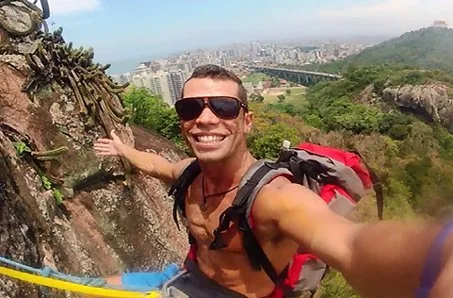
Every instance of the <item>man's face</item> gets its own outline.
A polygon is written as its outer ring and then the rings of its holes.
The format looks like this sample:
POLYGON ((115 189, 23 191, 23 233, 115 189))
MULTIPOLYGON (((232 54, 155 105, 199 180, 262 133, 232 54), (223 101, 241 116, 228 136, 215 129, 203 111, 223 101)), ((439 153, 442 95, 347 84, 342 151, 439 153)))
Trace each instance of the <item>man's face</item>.
MULTIPOLYGON (((207 105, 196 119, 185 121, 181 119, 181 126, 182 134, 198 159, 205 162, 216 162, 224 160, 233 155, 243 148, 245 148, 246 140, 246 134, 250 131, 252 122, 251 113, 246 113, 242 107, 237 118, 228 120, 223 119, 215 115, 207 105)), ((195 97, 226 96, 238 98, 239 85, 236 82, 228 80, 215 80, 208 78, 195 78, 190 80, 185 84, 184 91, 184 98, 195 97)))

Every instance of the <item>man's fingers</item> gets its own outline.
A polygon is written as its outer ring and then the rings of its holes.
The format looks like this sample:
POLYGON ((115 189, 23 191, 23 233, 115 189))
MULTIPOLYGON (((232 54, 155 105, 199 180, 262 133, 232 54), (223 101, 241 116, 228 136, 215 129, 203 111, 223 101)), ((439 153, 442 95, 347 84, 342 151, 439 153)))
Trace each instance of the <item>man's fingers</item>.
POLYGON ((100 143, 109 144, 113 141, 111 139, 99 138, 101 139, 97 139, 95 144, 100 143))
POLYGON ((100 147, 105 148, 109 148, 113 146, 109 143, 96 143, 92 146, 94 147, 98 147, 99 149, 100 147))
POLYGON ((96 154, 98 156, 108 156, 113 155, 108 152, 98 151, 97 151, 96 154))
POLYGON ((121 142, 121 141, 117 135, 116 134, 114 129, 112 130, 111 131, 111 135, 114 141, 121 142))
POLYGON ((95 151, 100 152, 111 152, 110 148, 100 147, 95 147, 95 149, 94 147, 95 151))
POLYGON ((108 144, 96 144, 92 147, 96 150, 111 150, 112 148, 112 146, 108 144))

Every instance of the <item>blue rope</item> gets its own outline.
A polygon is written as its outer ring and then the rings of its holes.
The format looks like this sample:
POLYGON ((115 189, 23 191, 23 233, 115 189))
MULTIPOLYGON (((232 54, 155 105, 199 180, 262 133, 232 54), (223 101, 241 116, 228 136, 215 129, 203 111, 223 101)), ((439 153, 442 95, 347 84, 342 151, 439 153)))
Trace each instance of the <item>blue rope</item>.
POLYGON ((0 257, 0 261, 7 264, 45 277, 49 277, 56 278, 62 280, 83 285, 91 286, 104 287, 108 286, 109 287, 114 287, 107 284, 105 280, 101 278, 81 277, 64 274, 54 269, 47 266, 42 269, 38 269, 28 266, 22 264, 2 257, 0 257))

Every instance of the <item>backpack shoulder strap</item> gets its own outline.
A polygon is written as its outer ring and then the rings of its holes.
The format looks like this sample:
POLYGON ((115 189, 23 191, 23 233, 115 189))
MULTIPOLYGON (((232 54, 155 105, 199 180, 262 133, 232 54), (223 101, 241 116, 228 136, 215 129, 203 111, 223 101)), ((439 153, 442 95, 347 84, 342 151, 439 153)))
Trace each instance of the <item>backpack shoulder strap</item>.
POLYGON ((285 175, 292 176, 291 172, 282 164, 273 162, 266 160, 259 160, 249 169, 243 177, 240 183, 238 192, 233 202, 231 207, 227 208, 221 215, 219 219, 219 226, 214 232, 215 239, 211 244, 210 249, 221 249, 226 246, 221 237, 221 233, 227 230, 233 220, 238 220, 239 229, 244 233, 243 242, 244 247, 251 265, 254 270, 259 270, 263 269, 269 277, 275 284, 279 284, 286 274, 286 269, 280 275, 275 270, 255 236, 252 229, 253 225, 248 215, 251 211, 253 203, 258 193, 262 187, 278 176, 285 175))
POLYGON ((371 167, 369 165, 358 150, 356 149, 352 151, 349 151, 359 156, 361 160, 369 172, 372 184, 372 186, 375 192, 376 196, 376 200, 378 216, 379 220, 383 219, 384 200, 383 189, 382 184, 375 170, 371 167))
POLYGON ((197 158, 184 168, 181 174, 172 185, 169 190, 168 195, 174 197, 173 214, 173 218, 179 230, 180 228, 177 217, 178 209, 181 210, 183 216, 185 216, 185 195, 188 188, 201 171, 197 158))
POLYGON ((253 164, 240 181, 236 196, 230 207, 225 210, 220 216, 219 221, 219 226, 215 229, 214 234, 216 236, 211 246, 212 249, 220 249, 226 246, 225 245, 220 238, 220 233, 224 232, 230 227, 230 223, 238 216, 245 216, 247 211, 250 209, 257 194, 262 187, 277 176, 286 174, 292 176, 291 172, 281 165, 267 160, 260 160, 253 164))

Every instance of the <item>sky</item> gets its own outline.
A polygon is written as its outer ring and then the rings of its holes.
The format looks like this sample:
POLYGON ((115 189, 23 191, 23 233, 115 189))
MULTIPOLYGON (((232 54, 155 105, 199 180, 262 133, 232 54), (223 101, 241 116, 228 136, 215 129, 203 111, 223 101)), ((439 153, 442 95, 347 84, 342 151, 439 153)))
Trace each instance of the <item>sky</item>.
POLYGON ((72 41, 76 46, 93 47, 95 52, 95 59, 103 63, 149 59, 178 51, 203 47, 218 46, 234 42, 245 42, 253 40, 289 40, 326 39, 361 36, 398 36, 405 32, 427 26, 437 19, 445 20, 453 25, 453 0, 271 0, 80 0, 48 0, 51 10, 51 17, 47 20, 52 31, 63 26, 63 34, 66 41, 72 41))

